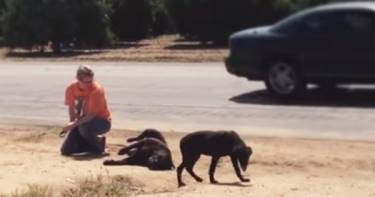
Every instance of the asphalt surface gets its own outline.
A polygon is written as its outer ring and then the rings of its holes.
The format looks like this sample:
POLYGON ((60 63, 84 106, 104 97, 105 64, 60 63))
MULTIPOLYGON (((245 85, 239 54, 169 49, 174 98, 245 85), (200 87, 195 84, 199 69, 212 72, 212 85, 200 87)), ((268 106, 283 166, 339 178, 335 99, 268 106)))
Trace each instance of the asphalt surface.
MULTIPOLYGON (((332 138, 375 141, 375 86, 348 86, 329 92, 311 88, 304 97, 297 101, 282 102, 274 99, 265 91, 263 83, 259 82, 250 82, 245 79, 229 75, 225 69, 223 63, 132 63, 92 62, 91 64, 96 74, 96 79, 105 86, 113 113, 113 127, 119 129, 134 129, 155 128, 165 131, 176 131, 187 132, 206 129, 215 130, 235 130, 243 134, 285 137, 332 138)), ((73 80, 77 66, 83 63, 71 62, 0 62, 0 124, 64 125, 68 121, 67 108, 63 105, 65 87, 73 80)))

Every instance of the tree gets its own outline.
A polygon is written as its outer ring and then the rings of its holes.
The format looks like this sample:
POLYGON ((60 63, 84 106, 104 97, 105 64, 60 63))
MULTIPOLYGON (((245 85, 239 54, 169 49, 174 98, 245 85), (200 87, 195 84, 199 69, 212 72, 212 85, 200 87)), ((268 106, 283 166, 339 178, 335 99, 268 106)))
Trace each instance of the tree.
POLYGON ((202 41, 213 41, 221 43, 226 42, 228 36, 235 31, 248 27, 272 23, 277 18, 284 15, 288 12, 288 8, 284 6, 281 6, 280 1, 288 1, 286 0, 215 0, 167 0, 167 7, 174 20, 178 33, 187 37, 197 38, 202 41))
POLYGON ((108 9, 104 0, 6 0, 7 9, 4 15, 4 38, 7 45, 11 47, 16 47, 31 48, 34 46, 42 46, 41 49, 49 43, 52 43, 53 50, 56 52, 60 51, 61 46, 73 44, 73 46, 101 46, 110 41, 108 9))
POLYGON ((137 40, 145 37, 150 34, 152 23, 152 14, 150 2, 149 0, 113 0, 112 30, 120 40, 137 40))
POLYGON ((104 0, 70 0, 70 4, 75 23, 75 44, 79 47, 101 47, 106 45, 110 43, 113 38, 113 34, 110 28, 110 16, 112 12, 111 7, 111 2, 104 0))
POLYGON ((3 19, 6 8, 6 5, 4 0, 0 0, 0 36, 4 35, 3 34, 3 20, 5 19, 3 19))
POLYGON ((167 33, 173 31, 173 29, 169 14, 166 7, 166 0, 149 0, 152 12, 152 28, 151 26, 152 31, 152 35, 155 36, 167 33))
MULTIPOLYGON (((50 7, 51 1, 27 0, 7 0, 7 10, 4 16, 4 37, 7 44, 12 47, 19 47, 30 48, 36 45, 42 46, 47 44, 51 40, 59 40, 56 35, 52 36, 53 32, 53 28, 49 28, 50 24, 56 22, 56 26, 61 26, 55 20, 60 20, 61 16, 57 14, 53 14, 53 16, 49 16, 49 9, 53 9, 52 4, 50 7)), ((54 3, 58 4, 61 3, 61 0, 58 0, 54 3)), ((50 10, 52 12, 54 10, 50 10)))
POLYGON ((256 26, 267 25, 271 24, 293 12, 299 10, 312 6, 329 2, 338 1, 349 1, 347 0, 229 0, 166 0, 167 9, 172 18, 178 33, 186 37, 200 40, 204 42, 207 41, 213 41, 217 43, 226 43, 228 36, 232 33, 239 30, 256 26))

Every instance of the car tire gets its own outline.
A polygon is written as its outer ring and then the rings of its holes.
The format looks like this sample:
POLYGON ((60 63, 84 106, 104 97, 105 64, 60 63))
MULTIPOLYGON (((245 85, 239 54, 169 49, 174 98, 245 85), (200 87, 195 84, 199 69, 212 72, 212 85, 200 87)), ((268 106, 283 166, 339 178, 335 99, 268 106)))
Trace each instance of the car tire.
POLYGON ((287 62, 281 61, 276 61, 278 62, 273 62, 269 64, 268 68, 265 74, 265 84, 269 92, 273 95, 279 98, 294 98, 300 95, 304 92, 306 88, 306 84, 301 74, 297 68, 293 65, 287 62))

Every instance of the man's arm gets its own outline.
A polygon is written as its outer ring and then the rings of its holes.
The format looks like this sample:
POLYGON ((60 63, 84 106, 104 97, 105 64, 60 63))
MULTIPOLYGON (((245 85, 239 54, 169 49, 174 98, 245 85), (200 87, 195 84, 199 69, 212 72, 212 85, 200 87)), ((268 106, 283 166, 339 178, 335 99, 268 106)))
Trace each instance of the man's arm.
POLYGON ((85 115, 81 118, 75 121, 74 122, 73 127, 75 127, 87 122, 88 122, 94 118, 96 116, 93 114, 87 114, 85 115))
MULTIPOLYGON (((94 118, 98 113, 98 110, 97 103, 100 103, 100 101, 104 95, 103 96, 102 92, 96 92, 92 94, 90 98, 90 112, 89 112, 82 117, 76 117, 76 119, 74 119, 62 130, 67 131, 68 131, 84 123, 88 122, 94 118)), ((73 108, 73 112, 74 114, 74 110, 73 108)), ((78 115, 73 115, 76 116, 78 115)), ((70 111, 69 112, 70 114, 70 111)))
POLYGON ((75 120, 70 122, 68 125, 63 128, 63 132, 62 133, 68 132, 69 131, 78 126, 91 120, 96 116, 92 114, 86 114, 88 115, 84 115, 83 117, 79 119, 75 119, 75 120))
POLYGON ((77 118, 77 114, 76 114, 73 106, 69 106, 68 108, 69 114, 69 121, 72 122, 76 120, 77 118))

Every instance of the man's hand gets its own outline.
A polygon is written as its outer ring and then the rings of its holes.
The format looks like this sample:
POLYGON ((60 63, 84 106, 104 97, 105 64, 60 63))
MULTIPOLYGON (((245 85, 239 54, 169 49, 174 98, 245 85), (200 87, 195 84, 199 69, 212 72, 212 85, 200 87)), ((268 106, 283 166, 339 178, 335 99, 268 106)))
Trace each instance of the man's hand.
POLYGON ((73 129, 76 125, 76 122, 69 122, 68 125, 63 128, 63 132, 68 132, 73 129))
POLYGON ((68 124, 68 125, 64 127, 63 128, 61 132, 59 134, 60 137, 64 137, 66 133, 67 133, 73 129, 76 125, 76 124, 75 122, 71 122, 69 123, 68 124))
POLYGON ((64 137, 65 136, 67 132, 63 130, 59 133, 59 137, 64 137))

